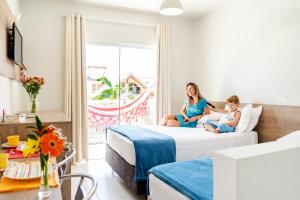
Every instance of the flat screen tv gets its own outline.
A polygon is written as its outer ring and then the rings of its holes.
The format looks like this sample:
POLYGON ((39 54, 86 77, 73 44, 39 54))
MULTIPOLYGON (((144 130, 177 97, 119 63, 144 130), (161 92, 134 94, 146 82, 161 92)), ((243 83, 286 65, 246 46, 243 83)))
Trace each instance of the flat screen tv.
POLYGON ((12 29, 9 29, 8 36, 8 58, 12 60, 13 62, 21 67, 22 67, 23 61, 23 50, 22 37, 15 23, 13 23, 12 29))

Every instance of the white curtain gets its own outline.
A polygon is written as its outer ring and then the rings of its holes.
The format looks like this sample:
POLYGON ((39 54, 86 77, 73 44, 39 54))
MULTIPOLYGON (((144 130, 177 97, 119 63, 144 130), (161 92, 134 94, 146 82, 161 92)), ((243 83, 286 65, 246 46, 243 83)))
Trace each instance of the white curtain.
POLYGON ((87 159, 88 156, 87 137, 88 132, 87 127, 87 105, 86 82, 85 50, 85 20, 83 15, 79 14, 69 13, 66 18, 66 32, 65 55, 66 60, 65 67, 66 67, 65 74, 65 111, 68 118, 72 120, 72 142, 76 151, 76 154, 74 160, 75 162, 79 162, 84 159, 87 159))
POLYGON ((157 75, 156 108, 156 123, 158 123, 163 116, 167 114, 170 114, 171 109, 170 88, 170 77, 169 54, 169 50, 170 52, 169 43, 169 35, 170 29, 168 25, 166 25, 158 24, 156 28, 157 61, 157 75))

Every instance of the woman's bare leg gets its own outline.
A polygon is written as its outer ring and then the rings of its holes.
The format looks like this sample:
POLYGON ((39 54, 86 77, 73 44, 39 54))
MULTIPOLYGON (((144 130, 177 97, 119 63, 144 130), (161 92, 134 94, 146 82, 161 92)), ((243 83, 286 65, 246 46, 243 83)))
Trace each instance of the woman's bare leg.
POLYGON ((174 119, 170 119, 169 121, 168 119, 166 126, 171 127, 179 127, 180 125, 178 121, 174 119))
POLYGON ((168 121, 171 120, 175 120, 176 118, 176 116, 174 115, 165 115, 167 116, 163 117, 160 123, 160 125, 165 126, 166 126, 168 121))

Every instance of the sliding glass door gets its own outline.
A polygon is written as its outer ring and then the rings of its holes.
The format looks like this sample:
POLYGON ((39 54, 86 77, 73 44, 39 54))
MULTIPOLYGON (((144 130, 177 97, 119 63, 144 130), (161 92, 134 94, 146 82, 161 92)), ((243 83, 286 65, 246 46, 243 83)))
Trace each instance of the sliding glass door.
POLYGON ((124 85, 123 91, 120 97, 121 102, 120 109, 120 122, 124 124, 135 124, 133 123, 142 124, 147 124, 151 125, 154 123, 155 109, 155 95, 156 67, 156 51, 153 49, 140 48, 132 47, 120 47, 120 80, 122 85, 124 85))
POLYGON ((103 129, 108 126, 116 124, 153 124, 155 115, 156 61, 156 51, 151 48, 143 48, 136 46, 97 43, 88 45, 86 50, 87 54, 87 85, 89 128, 89 144, 101 144, 104 138, 103 129))

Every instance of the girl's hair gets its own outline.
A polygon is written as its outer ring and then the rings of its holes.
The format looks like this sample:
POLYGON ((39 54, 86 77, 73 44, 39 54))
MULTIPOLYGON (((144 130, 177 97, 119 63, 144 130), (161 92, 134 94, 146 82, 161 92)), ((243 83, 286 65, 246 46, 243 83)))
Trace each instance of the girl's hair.
POLYGON ((226 100, 228 103, 232 103, 239 104, 239 97, 236 95, 234 95, 230 97, 226 100))
POLYGON ((198 96, 198 100, 202 99, 203 98, 197 85, 198 84, 192 83, 194 82, 189 82, 186 86, 186 98, 189 103, 191 103, 191 102, 193 99, 193 97, 189 96, 187 90, 188 86, 192 86, 193 87, 195 91, 195 95, 198 96))

